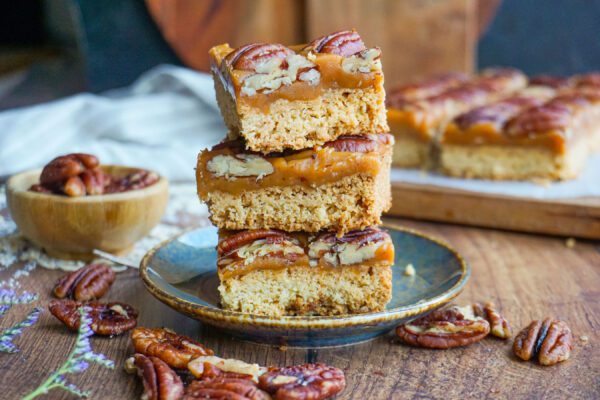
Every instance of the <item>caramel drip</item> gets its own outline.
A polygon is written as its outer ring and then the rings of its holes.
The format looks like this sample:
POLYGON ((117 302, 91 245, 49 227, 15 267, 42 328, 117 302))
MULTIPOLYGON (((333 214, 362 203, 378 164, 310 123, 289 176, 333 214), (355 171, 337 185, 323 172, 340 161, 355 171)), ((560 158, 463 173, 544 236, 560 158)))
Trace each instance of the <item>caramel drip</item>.
MULTIPOLYGON (((208 169, 207 163, 218 155, 227 155, 234 156, 243 151, 235 146, 218 145, 211 150, 206 150, 201 153, 198 160, 197 171, 198 192, 201 198, 206 199, 209 192, 218 191, 234 194, 240 194, 247 191, 276 186, 288 186, 299 185, 311 187, 337 181, 345 177, 354 175, 359 173, 374 176, 378 174, 384 163, 384 155, 389 149, 392 143, 391 134, 374 135, 377 139, 371 141, 377 145, 373 151, 365 152, 338 151, 334 148, 325 146, 297 152, 264 156, 273 166, 274 172, 257 180, 257 176, 239 177, 233 179, 224 177, 215 177, 208 169)), ((350 145, 344 145, 340 150, 349 150, 350 145)), ((360 144, 358 150, 368 147, 360 144)), ((343 138, 342 140, 350 140, 353 138, 343 138)), ((365 137, 358 137, 362 142, 365 137)))

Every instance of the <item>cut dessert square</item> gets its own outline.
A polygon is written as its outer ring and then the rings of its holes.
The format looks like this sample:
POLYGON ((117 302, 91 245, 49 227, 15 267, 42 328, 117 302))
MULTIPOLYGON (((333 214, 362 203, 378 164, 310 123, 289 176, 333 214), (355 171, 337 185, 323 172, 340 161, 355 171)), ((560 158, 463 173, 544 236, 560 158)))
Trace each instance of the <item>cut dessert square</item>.
POLYGON ((394 248, 390 236, 380 228, 371 227, 364 230, 350 232, 340 238, 331 232, 312 235, 301 233, 286 233, 274 230, 220 231, 218 248, 218 273, 220 281, 219 291, 223 308, 236 311, 274 316, 293 315, 336 315, 382 311, 391 298, 392 286, 392 266, 394 262, 394 248))
POLYGON ((342 135, 369 133, 383 133, 388 131, 385 109, 385 95, 380 58, 381 51, 377 48, 366 48, 360 36, 354 31, 342 31, 319 38, 308 44, 288 47, 278 44, 251 44, 234 49, 225 44, 214 47, 210 50, 211 66, 219 106, 226 124, 230 131, 230 138, 244 137, 247 149, 263 153, 282 151, 286 149, 304 149, 333 140, 342 135))
POLYGON ((460 114, 479 106, 507 96, 513 92, 523 88, 528 83, 525 75, 519 71, 511 69, 490 69, 482 72, 479 76, 469 79, 460 74, 450 74, 417 84, 409 85, 392 90, 388 98, 388 122, 396 142, 394 148, 393 165, 401 167, 428 167, 430 155, 435 139, 444 129, 447 123, 460 114))
POLYGON ((311 149, 264 155, 245 150, 242 140, 227 141, 200 153, 196 170, 199 197, 207 203, 213 223, 221 229, 249 229, 270 228, 288 231, 316 232, 326 230, 341 233, 381 223, 380 215, 392 205, 389 178, 393 137, 387 133, 378 135, 344 136, 311 149))
POLYGON ((440 140, 440 161, 443 172, 452 176, 489 179, 503 179, 526 180, 546 179, 551 180, 575 178, 584 166, 587 157, 600 136, 600 88, 579 86, 571 88, 562 89, 552 98, 518 96, 473 110, 458 117, 448 125, 440 140))

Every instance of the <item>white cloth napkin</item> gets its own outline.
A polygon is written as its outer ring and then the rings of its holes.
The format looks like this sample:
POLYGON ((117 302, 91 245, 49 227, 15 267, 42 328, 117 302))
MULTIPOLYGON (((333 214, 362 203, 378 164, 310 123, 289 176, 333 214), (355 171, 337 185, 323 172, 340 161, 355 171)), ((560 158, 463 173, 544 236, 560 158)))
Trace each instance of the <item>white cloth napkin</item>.
POLYGON ((85 152, 97 155, 103 163, 137 166, 154 170, 172 180, 193 180, 197 154, 201 150, 221 140, 226 131, 217 108, 213 86, 210 75, 179 67, 163 65, 155 68, 142 75, 131 87, 112 91, 99 95, 86 93, 31 107, 11 110, 0 113, 0 176, 6 176, 24 170, 42 166, 58 155, 74 152, 85 152))

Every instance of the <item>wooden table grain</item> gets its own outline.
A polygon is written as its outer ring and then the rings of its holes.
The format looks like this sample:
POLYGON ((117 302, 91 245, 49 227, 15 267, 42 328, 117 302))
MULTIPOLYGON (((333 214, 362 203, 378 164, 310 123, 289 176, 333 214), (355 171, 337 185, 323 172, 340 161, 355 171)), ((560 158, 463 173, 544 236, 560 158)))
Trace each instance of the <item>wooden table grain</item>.
MULTIPOLYGON (((566 246, 565 239, 458 226, 395 219, 391 221, 429 233, 449 242, 465 256, 472 266, 472 278, 456 302, 460 304, 489 299, 496 302, 516 330, 536 319, 554 315, 568 322, 574 332, 575 347, 570 360, 552 367, 541 367, 533 363, 519 361, 512 355, 511 342, 489 338, 468 347, 442 351, 413 348, 396 342, 391 334, 363 344, 347 347, 315 350, 307 349, 280 349, 234 340, 227 335, 177 313, 156 300, 144 289, 135 269, 121 273, 105 299, 127 302, 140 310, 139 326, 165 326, 195 338, 213 349, 217 355, 265 365, 285 365, 319 361, 343 368, 348 384, 340 399, 510 399, 600 399, 600 242, 578 241, 573 248, 566 246)), ((46 310, 36 325, 28 329, 14 343, 22 350, 16 354, 0 354, 0 399, 18 399, 37 386, 64 361, 76 338, 46 310)), ((116 362, 114 371, 94 366, 83 373, 67 377, 81 388, 92 391, 91 399, 138 399, 143 389, 137 378, 123 372, 123 362, 132 352, 128 335, 115 338, 92 338, 92 346, 116 362)), ((62 272, 37 268, 22 282, 22 288, 40 293, 38 305, 46 309, 52 285, 62 272)), ((21 319, 31 307, 15 306, 0 321, 3 328, 21 319)), ((72 395, 53 390, 45 397, 49 399, 73 399, 72 395)), ((9 269, 0 273, 0 279, 5 279, 11 274, 9 269)))

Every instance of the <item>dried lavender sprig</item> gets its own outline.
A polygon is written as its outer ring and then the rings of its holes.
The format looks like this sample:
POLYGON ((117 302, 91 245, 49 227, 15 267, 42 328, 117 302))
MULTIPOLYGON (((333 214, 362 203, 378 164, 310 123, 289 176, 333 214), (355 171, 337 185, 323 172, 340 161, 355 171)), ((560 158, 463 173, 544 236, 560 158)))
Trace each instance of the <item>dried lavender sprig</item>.
POLYGON ((35 324, 42 310, 39 308, 34 308, 26 317, 25 319, 11 327, 5 330, 0 333, 0 352, 15 353, 19 351, 17 347, 11 342, 20 335, 25 328, 35 324))
POLYGON ((38 295, 34 293, 28 292, 22 292, 21 294, 17 294, 15 290, 11 289, 4 288, 0 288, 0 305, 5 305, 26 304, 30 303, 38 299, 38 295))
POLYGON ((111 369, 114 368, 114 362, 105 357, 103 354, 93 352, 89 339, 93 332, 90 327, 92 322, 89 316, 90 311, 89 307, 81 307, 79 310, 81 316, 80 325, 76 342, 68 358, 62 366, 56 371, 43 383, 36 389, 23 398, 22 400, 29 400, 46 393, 55 388, 61 388, 79 397, 85 397, 89 396, 89 392, 81 390, 76 386, 67 382, 65 378, 65 374, 75 374, 85 371, 89 366, 90 361, 111 369))
POLYGON ((7 304, 2 304, 4 305, 0 305, 0 317, 3 317, 8 311, 11 307, 11 305, 7 304))

